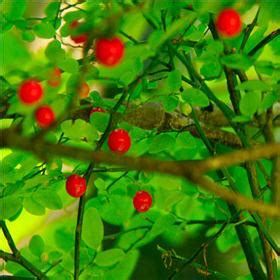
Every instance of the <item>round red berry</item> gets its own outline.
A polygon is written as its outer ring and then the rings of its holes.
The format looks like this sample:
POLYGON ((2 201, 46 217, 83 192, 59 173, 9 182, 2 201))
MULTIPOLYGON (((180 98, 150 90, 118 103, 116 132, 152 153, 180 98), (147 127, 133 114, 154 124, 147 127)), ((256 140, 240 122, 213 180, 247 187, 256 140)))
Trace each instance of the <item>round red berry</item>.
POLYGON ((135 195, 133 199, 133 204, 135 209, 139 212, 145 212, 149 210, 152 204, 152 197, 149 192, 143 191, 138 191, 135 195))
POLYGON ((218 16, 216 20, 216 27, 218 31, 222 36, 229 37, 233 37, 237 35, 241 32, 242 25, 242 21, 241 20, 240 15, 236 10, 229 8, 221 11, 218 16))
POLYGON ((39 101, 43 96, 43 90, 41 85, 38 81, 33 79, 31 79, 24 81, 20 86, 18 91, 18 95, 21 102, 27 104, 33 104, 39 101))
POLYGON ((41 106, 36 110, 35 115, 36 120, 39 127, 44 128, 48 127, 49 126, 53 123, 55 119, 55 115, 51 107, 46 105, 42 106, 41 106))
POLYGON ((84 82, 80 85, 79 89, 78 93, 79 93, 80 98, 87 98, 89 95, 90 89, 89 85, 85 82, 84 82))
POLYGON ((76 174, 73 174, 67 178, 66 185, 66 189, 68 194, 73 197, 81 197, 85 192, 87 187, 86 184, 86 179, 76 174))
POLYGON ((120 38, 115 37, 113 38, 101 38, 96 41, 95 48, 95 52, 96 58, 99 63, 109 67, 117 65, 120 62, 124 55, 124 45, 120 38))
POLYGON ((61 70, 57 67, 56 67, 50 72, 48 82, 47 80, 48 85, 50 85, 52 87, 56 87, 60 85, 61 81, 61 70))
POLYGON ((92 113, 99 112, 106 112, 103 108, 99 107, 93 107, 90 112, 90 116, 92 113))
POLYGON ((129 134, 126 130, 122 129, 114 129, 110 134, 108 140, 108 145, 111 151, 117 153, 122 154, 126 153, 129 149, 131 145, 131 139, 129 134))
MULTIPOLYGON (((86 42, 88 38, 87 34, 79 34, 75 35, 70 35, 70 38, 77 44, 81 44, 86 42)), ((70 29, 74 31, 74 30, 80 26, 80 25, 79 21, 76 20, 74 21, 70 24, 70 29)))

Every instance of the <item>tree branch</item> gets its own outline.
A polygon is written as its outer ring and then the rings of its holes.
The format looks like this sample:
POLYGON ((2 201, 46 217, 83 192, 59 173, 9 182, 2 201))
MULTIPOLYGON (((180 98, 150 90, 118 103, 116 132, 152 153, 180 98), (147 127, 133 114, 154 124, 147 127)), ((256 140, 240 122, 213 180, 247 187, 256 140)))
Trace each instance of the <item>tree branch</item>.
POLYGON ((0 227, 1 227, 5 237, 12 252, 12 254, 0 250, 0 258, 4 259, 5 261, 9 261, 17 263, 23 267, 36 277, 37 279, 42 280, 47 280, 48 278, 44 273, 39 270, 23 256, 22 256, 20 252, 16 247, 16 246, 8 229, 4 221, 0 221, 0 227))
POLYGON ((162 161, 149 158, 137 158, 122 156, 118 156, 111 153, 99 152, 90 152, 89 150, 66 146, 43 141, 36 142, 29 138, 17 134, 14 130, 8 129, 0 130, 0 144, 5 147, 15 148, 31 152, 42 158, 47 158, 50 156, 61 156, 78 159, 84 161, 92 161, 96 163, 105 163, 125 166, 129 170, 144 170, 150 172, 156 172, 185 177, 186 179, 219 196, 229 202, 238 205, 242 208, 272 217, 280 217, 280 209, 275 206, 265 204, 245 197, 232 191, 222 188, 218 185, 202 176, 203 172, 239 163, 248 160, 252 161, 264 157, 270 157, 276 155, 280 155, 280 144, 273 143, 233 152, 226 155, 217 156, 210 159, 197 161, 184 161, 180 162, 172 161, 162 161))
POLYGON ((278 36, 280 35, 280 28, 272 32, 268 35, 261 41, 250 51, 249 51, 248 55, 250 56, 254 56, 256 53, 257 52, 267 44, 273 40, 278 36))

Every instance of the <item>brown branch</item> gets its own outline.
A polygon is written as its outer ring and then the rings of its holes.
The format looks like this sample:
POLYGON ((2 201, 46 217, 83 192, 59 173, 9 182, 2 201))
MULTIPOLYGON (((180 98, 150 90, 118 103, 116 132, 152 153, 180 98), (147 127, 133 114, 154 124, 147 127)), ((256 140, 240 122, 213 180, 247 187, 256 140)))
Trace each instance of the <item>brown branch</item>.
POLYGON ((234 192, 223 188, 217 184, 202 176, 206 171, 239 163, 248 160, 256 160, 262 157, 270 157, 276 155, 280 155, 280 144, 269 144, 257 146, 253 149, 246 149, 230 153, 226 155, 217 156, 211 159, 199 161, 184 161, 180 162, 170 161, 162 161, 149 158, 137 158, 114 155, 110 153, 100 152, 90 152, 89 150, 66 146, 59 144, 55 144, 44 141, 37 142, 24 136, 18 135, 15 131, 8 129, 0 130, 0 142, 3 147, 7 147, 19 149, 31 152, 42 158, 47 158, 50 156, 61 156, 86 161, 92 161, 96 163, 105 163, 125 166, 129 170, 142 170, 150 172, 155 172, 164 173, 177 176, 181 176, 224 199, 230 203, 235 204, 245 209, 265 215, 273 217, 280 217, 280 209, 272 205, 267 205, 259 201, 252 200, 234 192))
POLYGON ((272 32, 268 35, 253 48, 248 54, 249 56, 253 56, 254 55, 262 48, 267 44, 273 40, 278 36, 280 35, 280 28, 272 32))
POLYGON ((17 249, 12 237, 4 221, 0 221, 0 226, 7 241, 9 246, 12 253, 8 253, 1 250, 0 251, 0 258, 4 259, 5 261, 9 261, 17 263, 23 267, 36 277, 37 279, 42 280, 47 280, 48 278, 44 273, 39 270, 23 256, 21 254, 19 250, 17 249))
POLYGON ((269 158, 276 155, 280 154, 280 143, 272 143, 270 144, 265 144, 256 146, 251 148, 243 149, 229 153, 217 156, 204 160, 202 164, 201 169, 206 172, 207 171, 214 170, 227 167, 247 161, 254 161, 261 158, 269 158))

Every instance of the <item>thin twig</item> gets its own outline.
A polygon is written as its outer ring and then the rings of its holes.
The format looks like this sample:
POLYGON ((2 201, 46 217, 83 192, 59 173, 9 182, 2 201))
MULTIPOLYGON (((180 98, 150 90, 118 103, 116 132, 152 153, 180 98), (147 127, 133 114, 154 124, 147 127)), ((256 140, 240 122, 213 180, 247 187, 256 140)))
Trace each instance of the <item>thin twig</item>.
POLYGON ((223 225, 216 233, 205 242, 201 244, 201 245, 195 252, 191 257, 184 261, 182 265, 178 268, 174 270, 174 272, 167 278, 170 279, 175 279, 173 278, 182 271, 187 265, 191 264, 206 247, 210 245, 209 244, 216 240, 223 232, 228 224, 227 222, 223 224, 223 225))
POLYGON ((262 48, 276 38, 280 35, 280 28, 272 32, 268 35, 261 41, 250 51, 249 50, 248 56, 253 56, 262 48))
POLYGON ((0 258, 4 259, 5 261, 9 261, 17 263, 23 267, 27 270, 38 279, 41 280, 47 280, 48 278, 44 273, 39 270, 23 256, 22 256, 20 252, 17 248, 11 235, 4 221, 0 221, 0 226, 2 229, 4 235, 12 252, 13 253, 8 253, 1 250, 0 251, 0 258))

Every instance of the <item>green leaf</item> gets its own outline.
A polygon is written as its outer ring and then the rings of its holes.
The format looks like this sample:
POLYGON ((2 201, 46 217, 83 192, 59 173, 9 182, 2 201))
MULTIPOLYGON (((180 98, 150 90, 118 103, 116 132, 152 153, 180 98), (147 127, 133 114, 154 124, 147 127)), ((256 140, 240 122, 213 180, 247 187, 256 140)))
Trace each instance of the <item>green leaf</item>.
POLYGON ((26 197, 23 202, 23 205, 26 210, 30 213, 34 215, 44 215, 45 213, 45 207, 44 207, 32 197, 26 197))
MULTIPOLYGON (((220 252, 224 253, 228 251, 231 248, 237 245, 238 243, 238 239, 236 234, 231 225, 226 228, 226 229, 223 233, 223 234, 219 236, 220 237, 216 239, 216 243, 218 248, 220 252)), ((217 232, 217 229, 216 230, 217 232)))
POLYGON ((63 132, 64 132, 66 136, 74 140, 80 140, 84 138, 88 139, 89 141, 93 141, 98 139, 98 134, 95 128, 87 122, 83 120, 79 119, 77 119, 73 124, 71 120, 64 121, 61 125, 61 128, 63 132))
POLYGON ((14 24, 16 28, 17 28, 24 31, 27 29, 28 25, 27 26, 27 21, 23 20, 19 20, 21 19, 14 21, 13 22, 14 24))
POLYGON ((55 19, 60 8, 61 3, 57 1, 56 1, 49 3, 45 9, 45 13, 47 17, 51 19, 55 19))
POLYGON ((194 137, 187 131, 183 131, 177 136, 176 143, 176 147, 181 147, 193 149, 196 149, 196 141, 194 137))
POLYGON ((114 248, 112 249, 111 249, 98 253, 94 260, 95 263, 99 266, 104 267, 108 267, 113 265, 119 262, 125 255, 125 254, 122 249, 114 248))
POLYGON ((169 73, 167 79, 167 84, 170 91, 170 92, 174 92, 178 91, 182 84, 182 80, 180 71, 176 69, 170 72, 169 73))
POLYGON ((239 69, 246 70, 252 66, 252 62, 247 56, 239 54, 231 54, 229 55, 228 55, 221 57, 221 63, 233 69, 239 69))
POLYGON ((176 214, 180 217, 186 219, 197 219, 204 218, 205 214, 202 203, 197 199, 197 193, 193 194, 195 195, 189 195, 187 196, 176 205, 176 214))
POLYGON ((175 144, 175 137, 169 134, 165 133, 164 134, 160 134, 155 136, 152 141, 149 148, 149 152, 152 153, 158 153, 164 151, 169 151, 175 144))
POLYGON ((267 110, 267 109, 272 107, 274 103, 276 103, 279 97, 276 92, 272 91, 274 92, 269 92, 264 96, 262 102, 261 100, 260 110, 263 111, 267 110))
MULTIPOLYGON (((61 249, 66 252, 68 252, 73 249, 74 245, 74 238, 73 231, 72 231, 69 229, 64 227, 62 228, 58 228, 55 232, 54 237, 55 241, 55 245, 60 249, 61 249)), ((83 229, 84 231, 84 228, 83 229)))
POLYGON ((183 92, 182 95, 183 100, 187 102, 193 106, 196 106, 205 107, 209 105, 209 101, 208 99, 203 92, 197 89, 191 88, 192 89, 188 89, 183 92))
POLYGON ((163 99, 163 103, 164 107, 167 112, 172 112, 177 108, 179 101, 178 97, 173 95, 168 95, 167 97, 163 99))
POLYGON ((277 37, 273 40, 271 41, 270 46, 274 54, 274 55, 279 56, 280 56, 280 38, 279 36, 277 37))
POLYGON ((156 219, 156 220, 152 227, 145 236, 145 237, 140 240, 137 244, 137 247, 140 247, 146 244, 154 239, 158 236, 160 235, 167 230, 168 230, 169 227, 173 225, 176 220, 174 216, 171 214, 165 214, 167 215, 163 215, 156 219))
POLYGON ((121 225, 131 217, 134 211, 134 210, 131 198, 126 196, 120 195, 110 195, 109 199, 105 203, 101 208, 100 210, 102 218, 107 222, 114 225, 121 225))
POLYGON ((64 206, 63 205, 62 201, 56 192, 52 190, 38 190, 33 196, 36 201, 37 201, 45 207, 51 209, 55 210, 60 209, 64 206))
POLYGON ((22 208, 22 199, 21 197, 17 197, 13 195, 9 195, 11 196, 7 196, 0 198, 0 220, 3 220, 8 219, 17 214, 22 208))
POLYGON ((250 116, 238 115, 240 116, 235 116, 232 120, 235 122, 243 123, 248 122, 251 120, 250 116))
POLYGON ((238 88, 239 90, 258 91, 267 91, 271 89, 271 86, 264 82, 265 81, 255 80, 249 80, 251 81, 246 81, 239 85, 238 84, 238 88))
POLYGON ((125 85, 129 85, 134 79, 136 74, 134 70, 133 69, 129 69, 129 71, 126 71, 121 74, 120 77, 119 81, 123 84, 125 85))
POLYGON ((105 275, 104 280, 109 280, 116 279, 116 274, 118 280, 125 280, 130 279, 136 265, 137 261, 139 257, 139 252, 135 250, 130 250, 124 257, 121 262, 120 262, 112 269, 107 271, 105 275))
POLYGON ((14 19, 22 18, 26 9, 26 0, 9 0, 9 9, 7 13, 7 17, 11 20, 16 20, 14 19))
POLYGON ((34 26, 34 30, 35 34, 39 37, 48 39, 52 38, 55 34, 55 30, 53 26, 50 22, 42 22, 34 26))
POLYGON ((153 225, 147 236, 154 238, 162 233, 171 225, 176 221, 175 217, 171 214, 166 214, 168 215, 164 215, 160 217, 159 217, 153 225))
POLYGON ((52 40, 54 41, 50 42, 45 50, 45 54, 48 59, 52 62, 56 64, 57 63, 64 60, 65 58, 65 52, 61 47, 61 43, 57 40, 52 40))
POLYGON ((206 63, 201 67, 200 72, 205 78, 205 79, 210 80, 217 78, 221 75, 222 71, 222 67, 218 60, 214 60, 216 61, 206 63))
POLYGON ((261 61, 257 61, 255 64, 256 71, 260 74, 265 74, 270 76, 274 73, 273 72, 278 70, 280 73, 280 64, 273 64, 272 61, 268 61, 262 60, 261 61))
MULTIPOLYGON (((261 11, 260 12, 261 19, 264 20, 263 18, 265 18, 265 22, 274 21, 279 22, 280 20, 280 9, 279 2, 277 1, 265 0, 261 0, 260 6, 262 7, 261 11)), ((263 25, 263 22, 262 23, 263 25)))
POLYGON ((1 18, 1 13, 0 16, 0 34, 4 33, 8 31, 13 27, 13 23, 8 21, 8 20, 2 17, 1 18))
POLYGON ((96 129, 97 130, 103 133, 106 129, 107 128, 110 116, 108 113, 102 112, 95 112, 95 113, 90 115, 90 122, 96 129))
POLYGON ((75 20, 77 20, 83 17, 84 15, 84 11, 79 10, 77 11, 67 12, 69 13, 65 14, 64 19, 66 22, 71 22, 75 20))
POLYGON ((102 242, 104 236, 104 232, 103 223, 99 214, 98 210, 92 207, 91 208, 87 208, 85 211, 84 218, 84 225, 87 225, 83 227, 82 236, 83 241, 90 247, 94 249, 98 249, 102 242))
POLYGON ((62 69, 64 71, 70 73, 77 73, 79 70, 79 65, 77 61, 78 60, 76 60, 72 58, 67 58, 63 60, 59 60, 58 65, 58 67, 62 69))
POLYGON ((22 32, 22 39, 28 42, 31 42, 35 40, 35 36, 33 32, 34 31, 27 31, 29 30, 22 32))
POLYGON ((30 241, 29 244, 29 248, 33 255, 40 257, 44 250, 45 245, 43 239, 38 235, 34 235, 30 241))
POLYGON ((248 92, 241 98, 239 106, 240 108, 241 113, 245 115, 252 116, 258 109, 261 103, 261 92, 257 92, 252 91, 248 92))
POLYGON ((31 58, 30 54, 26 48, 25 47, 22 41, 11 32, 7 32, 5 33, 0 35, 0 42, 1 40, 0 49, 0 54, 1 68, 0 73, 2 73, 7 71, 16 69, 20 69, 23 71, 27 68, 31 60, 31 58), (5 51, 8 50, 10 51, 5 51))

